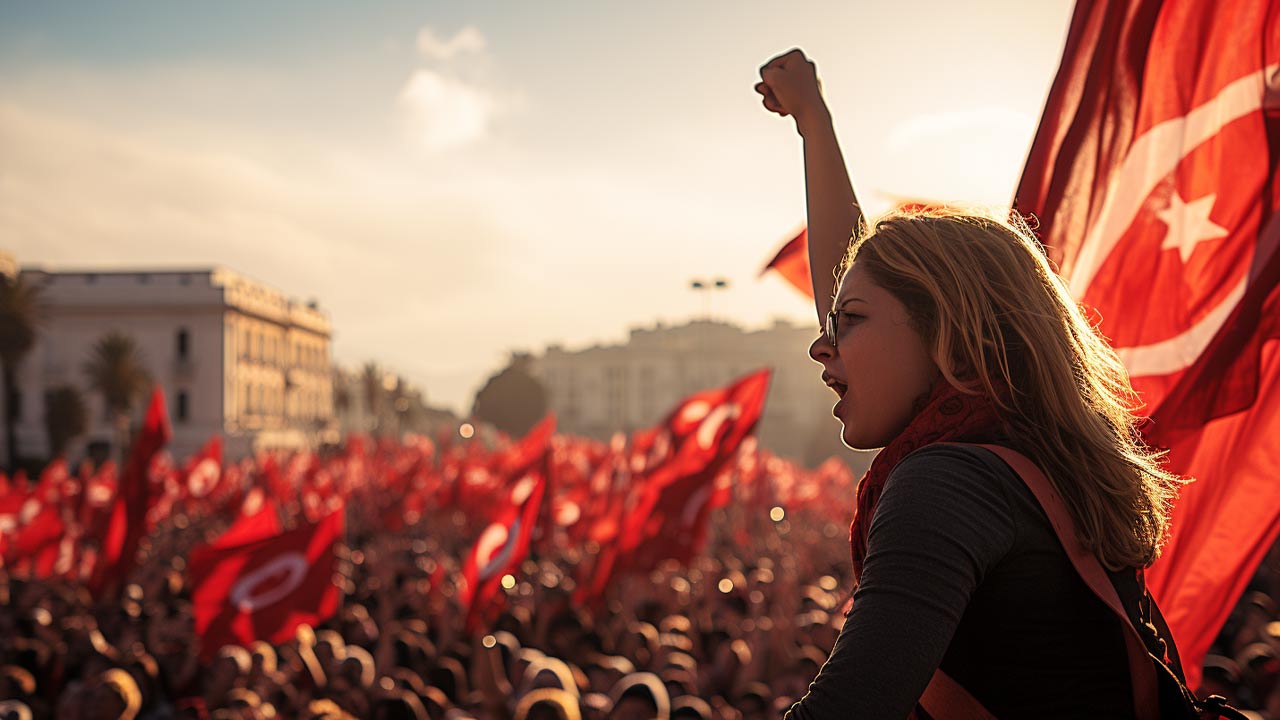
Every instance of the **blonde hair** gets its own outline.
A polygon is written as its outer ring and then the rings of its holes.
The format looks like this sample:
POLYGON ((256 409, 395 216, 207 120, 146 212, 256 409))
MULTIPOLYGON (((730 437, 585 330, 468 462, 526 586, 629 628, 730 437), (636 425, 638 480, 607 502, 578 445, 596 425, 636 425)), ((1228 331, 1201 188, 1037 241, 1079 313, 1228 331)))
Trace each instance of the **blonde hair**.
POLYGON ((855 262, 876 283, 902 302, 947 382, 963 392, 984 394, 993 399, 1013 445, 1036 461, 1064 500, 1072 516, 1079 541, 1110 569, 1148 566, 1158 557, 1167 529, 1170 506, 1183 479, 1161 468, 1163 454, 1145 446, 1139 431, 1141 406, 1121 360, 1074 300, 1024 220, 952 209, 930 209, 886 215, 869 231, 860 227, 839 270, 841 278, 855 262))

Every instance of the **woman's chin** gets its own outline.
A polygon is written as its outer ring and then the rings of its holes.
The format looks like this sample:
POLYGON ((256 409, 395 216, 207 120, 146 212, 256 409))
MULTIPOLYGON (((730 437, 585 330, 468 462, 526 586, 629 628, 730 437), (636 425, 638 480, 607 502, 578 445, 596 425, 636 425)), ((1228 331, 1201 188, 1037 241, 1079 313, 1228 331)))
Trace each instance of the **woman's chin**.
POLYGON ((878 450, 883 447, 886 443, 882 442, 878 442, 879 438, 870 438, 863 436, 850 427, 846 425, 843 429, 841 436, 842 443, 849 449, 860 452, 866 452, 878 450))

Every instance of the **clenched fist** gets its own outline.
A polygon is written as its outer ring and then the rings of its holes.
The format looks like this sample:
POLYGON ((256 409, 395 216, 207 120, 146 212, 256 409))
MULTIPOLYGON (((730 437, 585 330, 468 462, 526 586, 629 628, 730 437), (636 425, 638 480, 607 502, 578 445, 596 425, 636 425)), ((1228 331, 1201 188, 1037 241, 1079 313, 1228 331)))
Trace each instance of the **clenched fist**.
POLYGON ((793 49, 768 61, 760 69, 761 80, 754 88, 762 96, 765 109, 783 116, 793 116, 799 126, 813 118, 827 113, 815 67, 800 49, 793 49))

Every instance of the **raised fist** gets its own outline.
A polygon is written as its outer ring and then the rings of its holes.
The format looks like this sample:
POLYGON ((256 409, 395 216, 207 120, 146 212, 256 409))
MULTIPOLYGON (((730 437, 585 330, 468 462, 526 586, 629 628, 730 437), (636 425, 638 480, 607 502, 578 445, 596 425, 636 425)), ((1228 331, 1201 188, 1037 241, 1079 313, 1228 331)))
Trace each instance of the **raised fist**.
POLYGON ((793 49, 768 61, 760 69, 761 81, 754 88, 762 96, 765 109, 783 116, 794 116, 797 120, 825 107, 821 91, 821 85, 817 77, 815 64, 807 58, 800 49, 793 49))

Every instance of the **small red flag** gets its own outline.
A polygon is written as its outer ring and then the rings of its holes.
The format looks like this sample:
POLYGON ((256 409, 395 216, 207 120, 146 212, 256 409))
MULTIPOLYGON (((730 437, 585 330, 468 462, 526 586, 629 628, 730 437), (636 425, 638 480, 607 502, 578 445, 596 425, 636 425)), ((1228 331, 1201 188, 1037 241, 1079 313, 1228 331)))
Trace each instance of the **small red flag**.
POLYGON ((222 477, 222 438, 218 435, 213 435, 206 442, 202 449, 188 460, 185 467, 185 481, 182 489, 185 496, 198 501, 215 495, 222 477))
POLYGON ((168 443, 171 433, 163 391, 158 385, 154 389, 140 432, 135 439, 111 510, 110 519, 88 587, 95 598, 101 599, 119 589, 132 568, 140 541, 145 531, 147 510, 150 504, 148 469, 154 456, 168 443))
POLYGON ((713 503, 716 479, 735 457, 744 439, 753 432, 763 412, 772 371, 765 369, 746 376, 723 388, 698 393, 684 400, 664 423, 664 431, 670 438, 671 455, 666 461, 649 471, 643 481, 643 499, 633 512, 620 540, 623 552, 634 553, 645 570, 661 559, 674 558, 687 564, 705 543, 707 521, 713 503))
POLYGON ((813 299, 813 292, 808 251, 807 226, 784 245, 775 256, 761 271, 761 275, 771 269, 777 271, 785 280, 802 293, 813 299))
POLYGON ((192 551, 188 566, 195 630, 201 639, 201 655, 207 659, 225 644, 247 645, 259 639, 276 645, 291 639, 301 623, 316 625, 333 616, 339 606, 340 590, 332 581, 337 570, 336 545, 342 537, 344 524, 343 512, 338 510, 314 524, 304 524, 293 530, 267 538, 227 547, 215 545, 199 547, 192 551))
POLYGON ((467 609, 466 625, 468 632, 476 632, 487 621, 500 600, 501 579, 504 575, 515 574, 528 554, 533 530, 536 525, 546 487, 546 478, 541 472, 530 472, 513 484, 493 521, 482 531, 463 565, 464 588, 459 599, 467 609))
MULTIPOLYGON (((66 531, 57 502, 42 502, 33 496, 27 502, 39 507, 26 523, 18 527, 4 547, 4 565, 32 573, 39 577, 48 577, 49 573, 41 574, 38 569, 27 566, 42 552, 52 548, 56 551, 66 531)), ((24 509, 24 514, 31 512, 33 506, 29 505, 24 509)))

